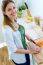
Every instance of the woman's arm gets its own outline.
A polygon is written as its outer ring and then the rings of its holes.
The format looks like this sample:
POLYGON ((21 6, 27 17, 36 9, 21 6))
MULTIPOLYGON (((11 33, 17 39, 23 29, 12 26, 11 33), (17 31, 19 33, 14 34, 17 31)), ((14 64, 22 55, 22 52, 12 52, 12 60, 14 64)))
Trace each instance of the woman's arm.
POLYGON ((30 54, 28 53, 32 54, 36 53, 35 54, 40 52, 33 49, 32 51, 32 49, 30 50, 21 49, 17 49, 16 52, 16 53, 25 54, 30 54))
POLYGON ((36 45, 37 42, 31 39, 28 34, 26 36, 27 40, 31 42, 32 43, 28 43, 33 50, 37 52, 40 52, 40 47, 36 45))
POLYGON ((27 40, 33 42, 35 45, 36 43, 28 34, 24 35, 26 36, 27 40))

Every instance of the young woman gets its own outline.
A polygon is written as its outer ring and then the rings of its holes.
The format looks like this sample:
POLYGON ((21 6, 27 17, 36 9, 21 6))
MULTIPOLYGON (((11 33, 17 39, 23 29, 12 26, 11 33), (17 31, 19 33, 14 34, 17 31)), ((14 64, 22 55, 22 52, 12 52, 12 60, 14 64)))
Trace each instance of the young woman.
POLYGON ((26 43, 25 36, 28 38, 29 41, 30 39, 27 34, 25 35, 25 31, 24 27, 18 24, 17 23, 17 14, 15 4, 12 0, 3 0, 2 4, 2 8, 4 19, 4 26, 5 30, 4 30, 6 38, 6 42, 8 46, 8 48, 11 52, 11 58, 13 62, 17 65, 30 65, 30 62, 29 53, 35 53, 39 52, 39 47, 37 52, 36 48, 33 52, 33 50, 27 50, 27 46, 26 43))

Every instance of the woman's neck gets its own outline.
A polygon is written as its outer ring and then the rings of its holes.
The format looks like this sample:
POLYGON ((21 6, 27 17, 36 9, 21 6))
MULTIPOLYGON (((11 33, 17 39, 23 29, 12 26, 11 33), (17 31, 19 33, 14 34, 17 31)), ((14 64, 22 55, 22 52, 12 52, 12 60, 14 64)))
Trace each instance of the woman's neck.
POLYGON ((14 32, 15 31, 17 31, 19 27, 19 25, 18 25, 16 20, 14 20, 12 24, 14 32))

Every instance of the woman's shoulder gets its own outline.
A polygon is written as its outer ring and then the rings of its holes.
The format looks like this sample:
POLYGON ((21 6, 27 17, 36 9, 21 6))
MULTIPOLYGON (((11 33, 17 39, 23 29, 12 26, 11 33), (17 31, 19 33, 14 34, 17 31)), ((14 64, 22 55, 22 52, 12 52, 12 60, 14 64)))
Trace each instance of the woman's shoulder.
POLYGON ((12 28, 10 26, 6 25, 3 27, 5 30, 12 30, 12 28))
POLYGON ((6 33, 11 33, 12 31, 11 27, 7 25, 3 27, 3 31, 6 33))

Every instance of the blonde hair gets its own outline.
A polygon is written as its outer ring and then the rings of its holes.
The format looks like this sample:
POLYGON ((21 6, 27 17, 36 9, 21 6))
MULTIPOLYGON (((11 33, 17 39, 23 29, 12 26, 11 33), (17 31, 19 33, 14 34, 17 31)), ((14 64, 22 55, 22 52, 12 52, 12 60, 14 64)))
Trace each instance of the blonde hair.
MULTIPOLYGON (((10 25, 8 26, 12 27, 12 22, 9 18, 8 16, 3 13, 4 18, 3 25, 10 25)), ((15 4, 13 0, 3 0, 2 3, 2 11, 5 12, 5 10, 8 4, 11 2, 15 4)))

